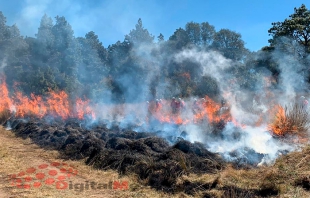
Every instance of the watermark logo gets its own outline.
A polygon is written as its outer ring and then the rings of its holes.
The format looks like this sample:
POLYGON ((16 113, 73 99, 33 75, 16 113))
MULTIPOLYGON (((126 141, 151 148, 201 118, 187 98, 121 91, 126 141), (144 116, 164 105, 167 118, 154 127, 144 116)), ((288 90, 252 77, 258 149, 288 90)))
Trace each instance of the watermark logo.
POLYGON ((110 181, 107 183, 99 183, 91 181, 86 181, 83 183, 74 183, 71 181, 69 181, 69 189, 72 190, 79 191, 81 192, 85 190, 100 190, 104 189, 123 190, 128 190, 129 188, 128 181, 110 181))
POLYGON ((100 190, 104 189, 123 190, 128 190, 129 186, 128 181, 110 181, 107 183, 102 183, 91 181, 87 181, 80 183, 75 182, 75 184, 71 179, 76 176, 78 172, 73 166, 66 163, 54 162, 48 164, 42 164, 36 167, 32 167, 28 168, 24 171, 22 171, 16 174, 12 174, 8 176, 9 181, 12 186, 21 189, 41 188, 44 185, 51 186, 55 186, 56 189, 60 190, 64 190, 68 189, 83 192, 81 191, 88 190, 100 190))
POLYGON ((24 171, 14 174, 9 175, 9 180, 12 186, 23 189, 38 188, 44 185, 52 186, 53 185, 58 189, 68 189, 68 184, 67 180, 71 178, 72 176, 76 176, 78 171, 71 165, 69 165, 66 163, 53 162, 49 164, 45 163, 40 165, 36 167, 32 167, 28 168, 24 171))

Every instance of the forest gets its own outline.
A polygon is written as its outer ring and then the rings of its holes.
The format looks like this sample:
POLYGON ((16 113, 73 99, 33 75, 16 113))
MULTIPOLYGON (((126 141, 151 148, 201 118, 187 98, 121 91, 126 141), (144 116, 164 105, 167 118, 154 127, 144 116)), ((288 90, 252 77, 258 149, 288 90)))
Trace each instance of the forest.
POLYGON ((42 18, 35 37, 23 37, 16 25, 10 26, 6 24, 6 18, 0 10, 0 72, 11 90, 20 91, 27 95, 33 94, 44 95, 51 91, 65 90, 71 98, 80 97, 90 98, 97 101, 119 103, 152 100, 156 98, 187 97, 191 96, 200 97, 207 95, 212 98, 219 96, 223 90, 219 85, 220 81, 233 82, 235 89, 254 91, 260 88, 262 76, 268 77, 273 88, 277 89, 280 81, 282 69, 279 60, 284 56, 288 57, 285 61, 291 61, 291 67, 304 78, 304 87, 296 86, 295 91, 308 88, 309 79, 310 27, 310 12, 305 5, 300 5, 285 21, 272 23, 268 32, 271 37, 269 46, 262 46, 261 50, 252 52, 246 48, 241 34, 228 29, 215 30, 215 26, 207 22, 197 23, 192 21, 179 28, 170 36, 166 38, 161 34, 157 36, 152 35, 144 26, 142 19, 138 19, 137 23, 133 29, 125 36, 123 41, 119 41, 106 47, 102 45, 95 32, 90 31, 83 37, 74 37, 74 31, 69 22, 62 16, 57 16, 53 19, 45 14, 42 18), (222 73, 228 74, 217 79, 213 74, 212 63, 217 64, 222 59, 231 66, 222 68, 222 73), (208 62, 196 61, 205 58, 208 54, 208 62))
MULTIPOLYGON (((41 18, 40 24, 34 37, 22 36, 17 25, 8 26, 6 18, 0 10, 0 124, 0 155, 5 163, 0 163, 3 173, 19 170, 9 178, 17 183, 5 188, 0 182, 0 197, 5 197, 1 190, 13 195, 22 196, 14 187, 28 189, 35 184, 21 168, 27 170, 29 164, 51 161, 41 155, 25 158, 36 154, 38 148, 30 147, 32 151, 22 155, 23 149, 17 149, 21 145, 12 141, 15 136, 3 137, 11 131, 28 142, 22 146, 31 146, 32 142, 45 149, 44 156, 48 150, 58 150, 57 160, 80 160, 97 170, 92 179, 107 179, 106 175, 100 176, 98 170, 113 170, 129 179, 131 191, 106 191, 111 197, 123 193, 121 197, 169 197, 177 196, 222 197, 310 197, 309 161, 310 153, 309 140, 310 118, 309 114, 310 56, 310 11, 303 3, 300 7, 292 9, 292 14, 282 21, 272 22, 267 33, 270 37, 269 44, 256 51, 247 49, 241 34, 229 29, 218 29, 207 21, 199 23, 191 21, 176 29, 172 35, 154 35, 145 28, 141 18, 137 19, 136 25, 122 40, 105 47, 95 32, 90 30, 84 37, 76 37, 73 28, 64 16, 51 17, 46 14, 41 18), (155 194, 147 194, 145 185, 157 190, 155 194)), ((87 195, 73 190, 68 191, 74 198, 87 195)), ((53 192, 38 189, 40 197, 53 192)), ((88 177, 80 176, 78 182, 88 177)))

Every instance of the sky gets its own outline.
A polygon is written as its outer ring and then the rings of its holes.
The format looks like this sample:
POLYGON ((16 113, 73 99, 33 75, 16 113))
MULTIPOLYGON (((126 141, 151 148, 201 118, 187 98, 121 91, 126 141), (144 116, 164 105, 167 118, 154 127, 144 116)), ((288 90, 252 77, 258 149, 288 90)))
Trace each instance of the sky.
POLYGON ((19 28, 22 35, 25 36, 34 37, 37 32, 42 16, 45 14, 53 18, 57 16, 64 16, 71 25, 74 31, 75 37, 84 36, 88 31, 93 31, 98 35, 101 42, 106 47, 118 41, 123 41, 125 35, 129 33, 136 25, 139 18, 142 18, 143 26, 157 39, 158 34, 162 33, 167 41, 177 28, 185 28, 186 23, 191 21, 199 23, 203 22, 207 22, 215 27, 218 32, 221 28, 226 28, 241 34, 247 48, 252 51, 256 51, 267 45, 270 38, 268 34, 272 22, 284 21, 290 15, 294 13, 294 8, 305 4, 308 9, 310 9, 310 4, 309 0, 285 0, 281 1, 277 0, 9 0, 11 1, 0 0, 0 8, 7 20, 7 25, 11 25, 16 24, 19 28))

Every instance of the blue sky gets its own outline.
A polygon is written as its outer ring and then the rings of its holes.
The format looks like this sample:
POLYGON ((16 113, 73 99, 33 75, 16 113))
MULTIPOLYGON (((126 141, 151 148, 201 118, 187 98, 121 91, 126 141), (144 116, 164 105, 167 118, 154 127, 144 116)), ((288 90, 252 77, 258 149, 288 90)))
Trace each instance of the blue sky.
POLYGON ((12 0, 8 1, 2 0, 0 3, 0 9, 7 18, 7 24, 12 26, 15 22, 23 35, 33 37, 37 31, 41 18, 45 13, 54 19, 55 15, 64 16, 72 26, 76 36, 83 36, 90 31, 94 31, 99 37, 105 47, 119 40, 122 41, 125 35, 129 33, 135 26, 139 18, 141 18, 144 26, 152 34, 156 37, 161 33, 165 36, 166 41, 178 27, 184 28, 186 23, 191 21, 200 23, 203 22, 208 22, 218 30, 225 28, 235 31, 241 34, 247 48, 253 51, 259 50, 262 47, 268 45, 268 30, 271 26, 272 22, 282 21, 294 12, 294 7, 300 7, 303 3, 310 10, 310 2, 297 0, 292 1, 288 0, 281 1, 277 0, 174 0, 12 0))

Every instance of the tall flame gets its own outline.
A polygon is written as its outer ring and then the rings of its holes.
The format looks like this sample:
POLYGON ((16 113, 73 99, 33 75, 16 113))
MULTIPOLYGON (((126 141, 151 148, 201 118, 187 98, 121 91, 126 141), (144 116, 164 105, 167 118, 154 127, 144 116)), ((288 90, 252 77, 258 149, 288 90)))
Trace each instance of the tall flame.
POLYGON ((271 112, 274 116, 272 123, 268 125, 268 129, 277 135, 281 136, 285 134, 286 129, 285 125, 282 124, 285 123, 286 123, 286 118, 285 111, 283 107, 279 105, 276 105, 271 111, 271 112))
MULTIPOLYGON (((196 124, 206 120, 210 123, 217 123, 221 121, 227 122, 231 122, 240 127, 245 127, 238 123, 231 115, 228 106, 223 106, 217 103, 207 96, 199 102, 198 106, 193 113, 192 117, 187 117, 186 115, 182 115, 182 110, 172 113, 169 101, 163 100, 159 105, 152 101, 149 105, 149 110, 154 117, 162 123, 181 124, 195 123, 196 124)), ((188 108, 192 109, 194 107, 190 105, 182 108, 188 108)))
POLYGON ((9 92, 6 85, 5 80, 6 79, 2 76, 0 76, 0 93, 1 97, 0 104, 0 112, 2 112, 8 109, 9 108, 10 110, 13 106, 13 105, 9 96, 9 92))
POLYGON ((0 112, 7 110, 15 113, 15 116, 20 117, 31 116, 41 118, 48 115, 56 117, 59 117, 63 119, 74 118, 82 119, 86 116, 90 116, 95 119, 95 113, 89 105, 89 100, 83 100, 79 98, 74 102, 70 101, 67 93, 63 91, 58 92, 50 91, 47 97, 38 96, 33 94, 31 94, 29 98, 18 91, 14 93, 12 97, 10 97, 8 89, 4 77, 0 77, 0 96, 1 94, 0 103, 0 112))
MULTIPOLYGON (((45 96, 39 96, 32 93, 29 97, 18 91, 10 95, 5 81, 5 77, 0 76, 0 112, 8 110, 15 114, 18 117, 34 117, 41 118, 48 116, 58 117, 62 119, 74 118, 81 119, 90 118, 94 119, 99 117, 100 111, 96 112, 94 107, 96 104, 90 105, 90 100, 78 98, 75 100, 70 99, 68 95, 65 91, 51 91, 45 96)), ((237 121, 230 113, 229 104, 221 104, 216 102, 207 96, 206 96, 198 102, 196 108, 193 108, 193 104, 186 104, 190 106, 183 107, 174 113, 171 109, 171 101, 165 100, 161 100, 159 103, 154 101, 149 103, 148 108, 149 113, 148 118, 152 117, 162 123, 179 124, 196 124, 206 121, 210 123, 231 122, 236 126, 243 128, 246 126, 237 121)), ((268 129, 278 135, 282 135, 286 129, 279 125, 280 122, 285 122, 285 111, 281 106, 277 106, 272 111, 275 118, 272 124, 268 125, 268 129)), ((106 112, 111 112, 116 111, 114 106, 104 106, 106 112)), ((263 124, 262 115, 259 115, 259 119, 255 122, 257 126, 263 124)), ((101 105, 99 109, 103 109, 101 105)))

